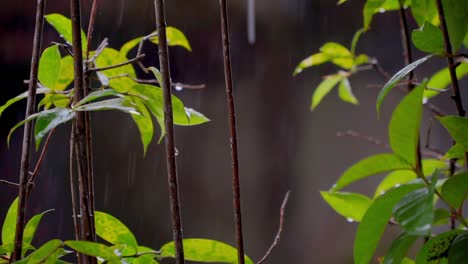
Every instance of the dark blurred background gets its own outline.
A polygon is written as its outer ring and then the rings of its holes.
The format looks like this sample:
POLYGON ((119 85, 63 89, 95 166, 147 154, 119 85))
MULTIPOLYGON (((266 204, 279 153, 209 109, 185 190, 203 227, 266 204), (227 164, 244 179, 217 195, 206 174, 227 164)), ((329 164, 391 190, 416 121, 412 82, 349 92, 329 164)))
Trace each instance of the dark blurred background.
MULTIPOLYGON (((365 156, 389 150, 356 138, 335 136, 337 132, 351 129, 386 140, 388 119, 401 94, 392 92, 384 106, 385 110, 379 121, 375 112, 375 100, 379 89, 374 84, 384 84, 384 79, 372 71, 361 73, 351 78, 351 84, 360 102, 360 107, 340 102, 334 90, 313 113, 309 109, 312 93, 323 75, 334 73, 336 69, 331 64, 314 68, 292 78, 294 67, 304 58, 317 51, 324 42, 333 41, 349 45, 355 31, 362 26, 361 12, 364 1, 353 1, 337 7, 335 0, 256 0, 256 44, 250 45, 247 39, 247 5, 245 1, 229 1, 233 69, 238 121, 242 201, 246 252, 255 260, 261 258, 273 240, 278 226, 280 205, 286 190, 292 191, 287 209, 284 229, 279 246, 273 252, 268 263, 352 263, 352 245, 357 225, 336 214, 320 197, 319 190, 327 190, 346 168, 365 156)), ((212 121, 196 127, 176 127, 177 157, 185 238, 200 237, 219 240, 234 245, 229 139, 225 99, 218 1, 208 0, 189 1, 172 0, 166 2, 168 24, 182 30, 191 42, 193 53, 178 47, 170 48, 172 79, 179 82, 206 85, 206 89, 175 91, 185 104, 205 114, 212 121)), ((126 115, 113 112, 93 114, 93 132, 95 153, 96 209, 113 214, 129 226, 141 244, 156 248, 171 240, 170 217, 164 156, 164 145, 153 142, 144 159, 137 129, 126 115)), ((52 208, 56 211, 46 216, 38 232, 37 243, 56 237, 72 239, 72 229, 68 175, 68 126, 61 126, 53 139, 29 205, 30 215, 52 208)), ((23 80, 28 78, 34 23, 35 1, 2 1, 0 12, 0 70, 2 86, 0 104, 26 90, 23 80)), ((147 34, 155 29, 153 0, 101 0, 96 22, 93 48, 105 37, 109 38, 111 47, 118 48, 129 39, 147 34)), ((357 50, 376 57, 390 73, 395 73, 403 64, 397 12, 376 15, 371 31, 362 36, 357 50)), ((24 117, 24 103, 18 103, 4 113, 0 122, 0 178, 16 182, 19 168, 22 131, 16 132, 8 149, 6 145, 6 136, 10 128, 24 117)), ((15 187, 0 185, 0 219, 4 218, 7 208, 16 195, 15 187)), ((347 189, 371 195, 380 177, 372 177, 359 186, 353 185, 347 189)), ((69 16, 68 1, 47 1, 47 13, 58 12, 69 16)), ((451 142, 439 142, 439 137, 446 136, 445 131, 436 125, 431 140, 444 151, 451 142)), ((416 76, 423 77, 444 65, 444 60, 435 61, 418 71, 416 76)), ((52 28, 46 24, 43 49, 51 42, 61 40, 52 28)), ((433 101, 450 114, 455 111, 446 94, 433 101)), ((150 46, 144 64, 158 66, 156 46, 150 46)), ((89 15, 92 0, 83 0, 83 22, 89 15)), ((388 228, 387 240, 397 234, 397 228, 388 228)), ((382 253, 388 243, 384 242, 379 248, 382 253)))

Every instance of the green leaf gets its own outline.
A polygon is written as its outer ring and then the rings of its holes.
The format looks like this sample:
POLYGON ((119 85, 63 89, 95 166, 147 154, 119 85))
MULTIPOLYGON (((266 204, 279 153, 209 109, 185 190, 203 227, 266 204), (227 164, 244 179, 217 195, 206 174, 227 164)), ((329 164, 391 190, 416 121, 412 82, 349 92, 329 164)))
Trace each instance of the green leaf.
POLYGON ((433 224, 434 226, 438 226, 447 225, 448 223, 448 221, 451 217, 451 213, 447 210, 443 208, 437 208, 434 212, 434 220, 433 224))
POLYGON ((84 254, 90 256, 99 257, 103 259, 108 261, 113 264, 120 264, 120 258, 116 255, 112 249, 100 243, 87 241, 82 241, 71 240, 63 242, 64 244, 76 251, 84 254))
POLYGON ((417 236, 411 235, 404 233, 397 238, 393 241, 382 263, 383 264, 393 264, 402 263, 409 249, 415 241, 417 238, 417 236))
POLYGON ((416 179, 417 177, 416 173, 410 170, 400 170, 389 173, 383 180, 382 180, 376 189, 374 196, 374 198, 384 194, 389 190, 395 187, 411 182, 411 181, 416 179))
POLYGON ((153 121, 149 112, 145 105, 141 99, 136 97, 127 97, 126 99, 130 100, 135 108, 140 114, 139 115, 133 114, 131 115, 134 121, 137 126, 140 133, 140 137, 143 145, 144 155, 145 155, 148 147, 152 140, 154 133, 153 121))
MULTIPOLYGON (((127 64, 120 67, 114 68, 102 71, 101 72, 110 79, 109 82, 109 86, 115 90, 120 93, 124 93, 128 91, 131 87, 137 83, 130 78, 126 77, 127 75, 133 78, 136 78, 136 74, 134 69, 132 65, 127 64)), ((105 48, 98 56, 95 61, 96 67, 101 68, 112 66, 123 63, 127 62, 127 58, 116 50, 111 48, 105 48)))
POLYGON ((401 157, 415 167, 417 158, 417 151, 419 140, 419 131, 422 115, 422 101, 425 82, 414 89, 407 95, 403 99, 396 108, 393 113, 389 125, 389 137, 390 145, 395 154, 401 157))
POLYGON ((49 241, 43 245, 37 250, 27 257, 27 263, 30 264, 34 264, 45 263, 45 261, 51 257, 55 257, 53 256, 54 252, 58 251, 62 246, 62 241, 58 239, 54 239, 49 241))
POLYGON ((330 61, 330 58, 326 55, 320 52, 321 53, 316 53, 308 57, 299 63, 299 64, 295 69, 293 74, 294 76, 299 74, 300 73, 305 69, 310 67, 319 65, 327 62, 330 61))
POLYGON ((71 110, 67 108, 55 108, 50 110, 46 110, 38 113, 38 116, 35 125, 34 132, 36 145, 36 149, 38 149, 43 138, 48 133, 53 129, 60 125, 65 123, 69 121, 75 117, 75 113, 71 110))
POLYGON ((56 106, 57 107, 63 108, 67 107, 70 102, 70 98, 69 95, 65 94, 46 94, 43 99, 39 102, 38 107, 39 108, 43 106, 47 109, 49 109, 52 105, 52 104, 56 106))
POLYGON ((31 244, 32 241, 34 237, 38 226, 41 221, 42 217, 47 213, 52 211, 54 210, 48 210, 40 214, 38 214, 32 217, 27 223, 24 230, 23 241, 23 243, 27 244, 31 244))
POLYGON ((380 111, 381 105, 383 101, 388 94, 396 85, 398 83, 407 75, 416 68, 425 62, 433 56, 432 54, 431 54, 419 59, 408 65, 396 73, 384 86, 378 95, 376 107, 378 114, 380 111))
POLYGON ((358 162, 349 168, 342 174, 340 178, 332 188, 331 191, 337 191, 345 187, 354 182, 373 175, 385 172, 393 171, 398 170, 405 170, 403 169, 411 170, 411 165, 406 162, 400 158, 392 154, 380 154, 368 157, 358 162))
POLYGON ((448 253, 448 262, 451 263, 466 263, 468 259, 468 250, 467 252, 468 244, 468 233, 464 233, 456 237, 454 241, 453 241, 448 253))
POLYGON ((328 42, 323 45, 320 49, 321 53, 328 57, 331 61, 334 64, 345 69, 350 69, 353 67, 354 57, 352 53, 352 52, 342 45, 338 43, 332 42, 328 42))
POLYGON ((468 147, 466 150, 465 147, 463 145, 459 144, 454 144, 456 145, 452 146, 444 156, 445 159, 452 159, 457 158, 455 159, 460 159, 464 158, 464 153, 468 151, 468 147))
POLYGON ((392 215, 392 210, 397 203, 407 194, 417 189, 424 187, 424 184, 420 183, 414 183, 412 184, 406 184, 390 190, 380 197, 376 198, 365 214, 361 222, 358 227, 354 244, 354 260, 355 264, 368 264, 371 260, 384 231, 386 226, 392 215))
POLYGON ((344 79, 340 82, 339 89, 339 97, 344 101, 355 105, 359 104, 358 100, 357 99, 354 95, 351 88, 349 81, 347 78, 342 78, 344 79))
POLYGON ((393 211, 395 219, 409 235, 423 236, 427 236, 431 230, 434 219, 434 191, 426 188, 422 189, 416 190, 406 195, 396 206, 393 211))
MULTIPOLYGON (((68 44, 72 45, 73 41, 72 40, 72 23, 70 19, 60 14, 53 13, 55 14, 50 14, 45 16, 46 21, 51 25, 68 44)), ((84 55, 87 50, 87 40, 86 35, 82 29, 81 31, 81 39, 82 45, 83 53, 84 55)))
MULTIPOLYGON (((433 75, 430 79, 427 85, 428 88, 435 89, 443 90, 445 89, 451 84, 451 80, 450 73, 448 68, 444 68, 433 75)), ((459 80, 468 75, 468 63, 461 63, 456 69, 456 73, 458 80, 459 80)), ((424 98, 428 99, 433 97, 439 94, 440 92, 439 91, 429 90, 429 89, 424 91, 424 98)))
POLYGON ((361 54, 357 56, 354 59, 354 63, 353 67, 356 67, 363 64, 369 63, 370 60, 368 56, 364 54, 361 54))
MULTIPOLYGON (((416 259, 416 264, 425 264, 430 261, 439 259, 447 256, 448 251, 451 245, 454 240, 462 231, 458 230, 452 230, 447 232, 442 233, 432 238, 423 245, 422 249, 418 253, 416 259)), ((458 262, 453 262, 456 263, 458 262)))
POLYGON ((96 100, 105 97, 113 96, 117 96, 119 93, 118 94, 115 90, 109 89, 104 89, 100 90, 92 92, 85 97, 80 101, 74 105, 75 108, 85 104, 96 100))
POLYGON ((450 177, 445 182, 442 186, 442 195, 449 204, 455 208, 462 208, 464 200, 468 198, 468 171, 464 171, 460 173, 450 177))
POLYGON ((426 22, 422 27, 418 29, 413 31, 411 36, 413 44, 420 50, 426 52, 441 55, 445 53, 444 42, 443 36, 441 30, 435 26, 430 23, 426 22))
POLYGON ((467 2, 464 0, 442 0, 442 3, 450 41, 453 53, 456 53, 460 48, 466 35, 468 22, 468 13, 467 2))
POLYGON ((468 128, 468 118, 456 116, 446 116, 444 117, 439 117, 438 119, 442 124, 448 131, 452 137, 456 142, 458 144, 462 145, 465 149, 468 148, 468 133, 466 133, 466 132, 468 128))
POLYGON ((428 22, 436 26, 439 25, 438 11, 437 10, 436 1, 430 0, 412 0, 411 4, 411 8, 412 14, 415 19, 420 27, 423 26, 424 23, 428 22))
POLYGON ((351 52, 354 56, 356 48, 356 47, 359 40, 361 36, 364 32, 364 29, 358 29, 360 30, 356 31, 353 37, 351 44, 351 52))
POLYGON ((385 0, 367 0, 364 6, 363 12, 364 24, 364 31, 366 31, 370 29, 370 25, 372 21, 372 19, 374 15, 376 10, 380 9, 383 4, 384 4, 385 0))
POLYGON ((314 92, 312 99, 311 110, 314 110, 320 103, 325 96, 344 78, 343 76, 339 74, 335 74, 335 75, 326 76, 324 80, 320 83, 314 92))
MULTIPOLYGON (((28 97, 28 92, 23 92, 17 96, 7 101, 4 105, 0 106, 0 118, 2 114, 4 110, 5 110, 10 106, 15 103, 28 97)), ((50 89, 46 88, 38 88, 36 92, 38 94, 42 94, 50 92, 50 89)))
MULTIPOLYGON (((237 263, 238 258, 237 253, 237 249, 227 244, 218 241, 206 239, 183 239, 185 260, 201 262, 208 262, 229 263, 233 264, 237 263)), ((175 258, 175 249, 174 242, 170 242, 161 247, 161 256, 175 258)), ((245 264, 253 264, 254 262, 247 256, 245 256, 245 264)))
POLYGON ((96 111, 117 110, 125 113, 134 114, 139 114, 136 110, 135 108, 126 106, 126 101, 122 98, 117 98, 113 99, 110 99, 78 106, 78 107, 73 109, 76 111, 96 111))
POLYGON ((55 90, 62 91, 66 89, 72 82, 74 79, 74 65, 73 58, 69 54, 61 59, 59 76, 53 88, 55 90))
POLYGON ((38 78, 42 85, 46 87, 51 89, 55 88, 59 75, 61 67, 61 57, 59 49, 57 45, 54 45, 44 50, 40 59, 39 63, 38 78))
POLYGON ((364 214, 372 202, 372 201, 369 197, 357 193, 337 192, 331 192, 321 191, 320 193, 324 200, 339 214, 345 217, 349 221, 355 221, 360 222, 364 214))
POLYGON ((133 261, 133 264, 157 264, 158 262, 154 259, 154 255, 143 255, 137 258, 133 261))
POLYGON ((2 244, 5 245, 14 242, 16 225, 17 216, 18 204, 18 198, 16 198, 11 204, 8 210, 3 224, 2 231, 2 244))
POLYGON ((112 244, 117 245, 126 245, 134 248, 134 254, 136 253, 138 245, 135 237, 131 231, 120 221, 116 218, 111 215, 107 214, 103 212, 96 211, 95 216, 96 234, 104 240, 112 244))

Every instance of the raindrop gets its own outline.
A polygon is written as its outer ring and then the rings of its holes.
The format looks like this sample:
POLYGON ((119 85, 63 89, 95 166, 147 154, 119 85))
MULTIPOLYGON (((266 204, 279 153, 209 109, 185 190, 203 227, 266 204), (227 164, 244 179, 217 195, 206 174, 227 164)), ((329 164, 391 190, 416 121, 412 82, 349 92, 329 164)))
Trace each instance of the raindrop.
POLYGON ((179 85, 176 85, 175 88, 177 91, 182 91, 183 89, 183 87, 179 85))
POLYGON ((176 156, 180 155, 179 154, 179 152, 177 148, 174 148, 175 153, 173 154, 176 156))
POLYGON ((347 218, 347 221, 351 223, 355 221, 353 218, 347 218))
POLYGON ((399 184, 395 184, 394 188, 395 187, 399 187, 401 185, 399 184))
POLYGON ((380 8, 379 11, 379 13, 385 13, 386 11, 386 9, 382 8, 380 8))

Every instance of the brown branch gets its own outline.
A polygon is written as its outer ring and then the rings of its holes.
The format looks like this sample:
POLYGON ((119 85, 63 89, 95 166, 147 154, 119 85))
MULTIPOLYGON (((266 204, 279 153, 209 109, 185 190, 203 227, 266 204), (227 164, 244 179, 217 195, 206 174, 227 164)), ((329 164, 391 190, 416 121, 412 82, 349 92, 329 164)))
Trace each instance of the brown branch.
POLYGON ((93 36, 95 20, 97 12, 97 7, 98 7, 97 3, 98 1, 97 0, 93 0, 89 21, 87 35, 87 46, 88 48, 86 52, 86 58, 88 61, 90 53, 90 49, 92 42, 92 36, 93 36))
POLYGON ((0 184, 4 184, 18 187, 20 186, 20 184, 12 182, 5 180, 0 180, 0 184))
POLYGON ((167 168, 172 219, 172 226, 173 238, 175 246, 175 259, 177 264, 184 264, 183 236, 178 187, 177 169, 175 155, 175 143, 173 125, 173 115, 171 93, 168 43, 167 44, 164 0, 154 0, 157 32, 159 37, 158 42, 160 67, 162 78, 162 86, 164 102, 164 117, 166 129, 165 143, 167 168))
POLYGON ((236 120, 232 75, 231 62, 230 43, 229 28, 228 13, 227 0, 219 0, 220 6, 220 12, 222 35, 224 70, 225 75, 226 95, 228 110, 228 117, 230 129, 230 140, 232 164, 232 178, 233 200, 236 237, 236 242, 238 254, 238 264, 245 264, 242 220, 240 185, 239 173, 238 152, 237 139, 236 120))
POLYGON ((288 190, 283 200, 280 210, 280 217, 278 230, 275 238, 273 242, 269 248, 266 253, 256 264, 261 264, 265 262, 271 254, 272 250, 276 247, 280 240, 282 231, 283 229, 284 222, 285 210, 289 197, 290 193, 290 190, 288 190))
MULTIPOLYGON (((10 262, 13 262, 21 258, 22 250, 22 245, 25 223, 27 203, 27 196, 30 160, 30 154, 32 143, 32 132, 33 122, 26 122, 24 129, 21 162, 19 182, 18 206, 13 253, 12 253, 10 262)), ((25 119, 26 118, 35 113, 35 101, 38 79, 39 60, 42 43, 45 7, 45 0, 37 0, 35 28, 30 73, 28 94, 25 119)))
POLYGON ((99 71, 103 71, 117 68, 140 61, 141 59, 145 57, 145 54, 141 54, 136 57, 124 62, 118 64, 105 67, 99 68, 91 68, 87 69, 86 73, 94 72, 99 71))
POLYGON ((42 150, 35 167, 33 171, 30 176, 30 178, 28 184, 30 186, 28 190, 28 197, 30 194, 30 190, 34 183, 36 177, 41 167, 46 153, 52 137, 55 131, 55 128, 53 128, 48 135, 44 144, 42 150))

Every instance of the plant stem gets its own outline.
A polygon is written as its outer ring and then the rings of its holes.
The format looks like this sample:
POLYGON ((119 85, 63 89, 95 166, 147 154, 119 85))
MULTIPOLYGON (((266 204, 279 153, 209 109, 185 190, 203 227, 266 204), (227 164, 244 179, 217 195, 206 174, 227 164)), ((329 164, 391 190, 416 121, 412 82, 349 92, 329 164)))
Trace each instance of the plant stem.
POLYGON ((238 152, 237 140, 236 121, 232 76, 230 47, 229 26, 228 17, 227 0, 220 0, 220 11, 222 35, 224 65, 226 92, 226 96, 229 114, 230 135, 232 166, 233 172, 232 177, 233 199, 236 236, 236 240, 238 255, 238 264, 244 264, 244 252, 243 235, 242 220, 241 205, 240 184, 239 175, 238 152))
POLYGON ((166 152, 166 158, 168 178, 170 199, 172 218, 172 226, 173 238, 175 245, 176 255, 175 259, 177 264, 184 264, 184 258, 182 224, 178 188, 177 169, 175 155, 175 147, 173 125, 173 118, 171 85, 169 64, 168 47, 166 33, 166 26, 164 0, 155 0, 156 27, 157 27, 160 68, 162 79, 161 87, 162 86, 164 102, 164 115, 166 130, 165 142, 166 152))
MULTIPOLYGON (((14 247, 10 262, 13 262, 21 258, 23 237, 27 204, 27 195, 29 178, 30 154, 33 139, 32 130, 33 122, 25 122, 24 129, 21 163, 19 179, 18 209, 15 234, 14 247)), ((35 101, 38 79, 39 60, 41 51, 44 21, 45 5, 45 0, 37 0, 36 13, 35 30, 33 44, 30 73, 28 94, 25 118, 27 118, 35 112, 35 101)))

